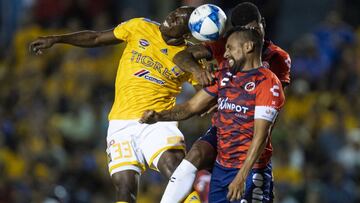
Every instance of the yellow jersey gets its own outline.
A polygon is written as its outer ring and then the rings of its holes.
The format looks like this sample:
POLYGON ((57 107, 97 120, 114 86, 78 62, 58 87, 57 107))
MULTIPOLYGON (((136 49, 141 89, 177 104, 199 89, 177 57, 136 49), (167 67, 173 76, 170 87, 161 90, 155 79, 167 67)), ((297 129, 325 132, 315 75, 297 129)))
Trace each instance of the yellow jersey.
POLYGON ((118 25, 113 31, 116 38, 124 41, 127 43, 119 63, 115 83, 115 99, 109 116, 109 120, 123 120, 136 119, 140 118, 145 110, 149 109, 157 111, 161 111, 169 109, 175 105, 176 97, 180 92, 182 84, 186 81, 191 82, 191 74, 181 71, 172 61, 175 54, 185 49, 185 46, 171 46, 165 43, 161 35, 159 28, 159 23, 150 20, 145 18, 135 18, 118 25))

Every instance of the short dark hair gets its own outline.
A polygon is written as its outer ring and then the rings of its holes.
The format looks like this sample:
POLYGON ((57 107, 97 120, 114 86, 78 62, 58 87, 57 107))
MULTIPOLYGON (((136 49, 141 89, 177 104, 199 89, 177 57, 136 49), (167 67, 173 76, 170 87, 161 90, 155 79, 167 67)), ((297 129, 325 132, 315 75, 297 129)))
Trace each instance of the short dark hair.
POLYGON ((258 48, 258 50, 262 50, 263 44, 263 39, 262 35, 259 30, 253 27, 243 26, 236 26, 234 27, 233 27, 228 31, 225 33, 225 37, 227 38, 231 35, 237 32, 241 33, 241 36, 245 38, 247 40, 254 42, 256 48, 258 48))
POLYGON ((261 22, 262 18, 258 8, 255 4, 249 2, 246 2, 238 4, 233 10, 232 9, 230 20, 231 18, 231 24, 234 26, 242 26, 246 25, 251 22, 255 20, 257 23, 261 22))
MULTIPOLYGON (((186 17, 186 22, 188 22, 190 17, 192 13, 196 8, 192 6, 180 6, 182 7, 178 7, 183 10, 185 11, 183 12, 185 12, 187 16, 186 17)), ((186 25, 186 32, 190 32, 189 33, 191 32, 189 27, 186 25)))

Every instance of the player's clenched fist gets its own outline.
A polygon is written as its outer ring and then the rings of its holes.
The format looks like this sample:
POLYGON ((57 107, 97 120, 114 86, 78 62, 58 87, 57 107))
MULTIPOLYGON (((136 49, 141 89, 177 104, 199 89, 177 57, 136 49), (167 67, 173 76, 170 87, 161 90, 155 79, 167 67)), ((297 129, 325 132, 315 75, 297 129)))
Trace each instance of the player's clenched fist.
POLYGON ((30 52, 32 52, 36 54, 37 55, 42 54, 42 50, 49 48, 55 44, 56 42, 56 37, 51 36, 48 36, 44 37, 40 37, 36 40, 31 43, 29 47, 30 52))
POLYGON ((140 120, 139 121, 140 123, 144 123, 151 124, 156 123, 158 120, 159 115, 158 114, 156 111, 152 110, 146 110, 143 114, 140 120))

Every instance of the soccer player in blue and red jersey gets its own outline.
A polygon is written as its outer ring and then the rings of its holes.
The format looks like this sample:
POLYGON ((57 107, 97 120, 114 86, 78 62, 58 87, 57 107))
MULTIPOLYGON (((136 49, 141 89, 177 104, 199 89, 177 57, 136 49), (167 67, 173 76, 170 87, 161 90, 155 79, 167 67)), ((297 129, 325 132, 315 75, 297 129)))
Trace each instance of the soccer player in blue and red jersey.
MULTIPOLYGON (((208 131, 199 140, 195 142, 186 156, 172 175, 164 194, 162 200, 170 200, 168 201, 161 201, 165 203, 170 202, 177 202, 184 198, 190 192, 198 170, 207 169, 212 168, 216 156, 217 140, 216 134, 217 130, 215 126, 216 112, 212 120, 212 124, 208 131)), ((178 67, 188 72, 192 72, 199 82, 206 86, 211 83, 212 78, 209 72, 205 69, 201 68, 197 61, 200 59, 215 59, 219 65, 225 60, 224 55, 225 50, 226 36, 214 42, 208 42, 204 44, 198 44, 191 46, 175 55, 174 60, 178 67)), ((271 70, 279 79, 285 88, 290 82, 290 71, 291 61, 288 53, 265 38, 262 50, 262 59, 263 65, 271 70)), ((232 11, 230 18, 232 26, 240 26, 253 27, 259 30, 263 36, 265 35, 264 28, 265 26, 264 21, 257 7, 253 3, 245 2, 237 5, 232 11)))
POLYGON ((284 104, 285 100, 282 84, 275 74, 262 64, 261 57, 263 42, 263 37, 257 29, 250 27, 235 27, 229 32, 224 56, 226 60, 221 63, 222 69, 217 72, 215 84, 200 90, 195 96, 185 103, 177 105, 172 109, 160 112, 156 112, 152 110, 145 111, 140 122, 151 123, 169 120, 183 120, 206 111, 208 107, 217 102, 218 110, 214 124, 217 129, 217 156, 212 172, 209 196, 209 202, 223 203, 246 201, 251 202, 255 200, 263 202, 272 202, 273 198, 272 187, 273 189, 271 162, 272 149, 271 142, 271 130, 279 111, 284 104))

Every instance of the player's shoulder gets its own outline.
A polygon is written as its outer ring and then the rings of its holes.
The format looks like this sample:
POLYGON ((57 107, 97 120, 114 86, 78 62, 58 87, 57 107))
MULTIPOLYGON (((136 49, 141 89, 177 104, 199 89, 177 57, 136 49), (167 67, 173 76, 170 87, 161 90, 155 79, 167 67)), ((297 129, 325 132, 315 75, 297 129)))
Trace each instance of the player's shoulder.
POLYGON ((156 21, 154 21, 148 18, 139 18, 139 21, 142 21, 140 22, 151 26, 156 26, 156 27, 160 26, 160 23, 156 21))
POLYGON ((161 24, 155 21, 153 21, 150 19, 142 17, 138 17, 140 18, 133 18, 129 20, 124 22, 125 23, 132 27, 132 28, 136 28, 151 27, 157 27, 161 24))
POLYGON ((279 79, 278 78, 275 73, 274 73, 269 69, 265 67, 261 67, 259 68, 258 69, 259 73, 260 72, 263 77, 261 80, 269 80, 279 83, 281 83, 279 79))
POLYGON ((266 40, 264 43, 265 48, 264 53, 265 56, 270 55, 274 57, 279 57, 284 59, 285 60, 290 57, 289 53, 283 49, 279 46, 275 44, 271 41, 270 40, 266 40))

